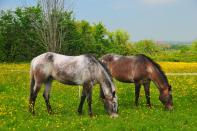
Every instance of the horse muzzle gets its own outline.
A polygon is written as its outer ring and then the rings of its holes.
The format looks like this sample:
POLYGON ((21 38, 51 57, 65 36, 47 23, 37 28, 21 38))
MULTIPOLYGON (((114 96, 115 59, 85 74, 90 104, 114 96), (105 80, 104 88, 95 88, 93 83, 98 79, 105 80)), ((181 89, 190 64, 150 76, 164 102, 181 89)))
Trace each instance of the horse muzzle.
POLYGON ((173 106, 171 105, 166 105, 166 109, 170 111, 173 110, 173 106))
POLYGON ((112 113, 111 115, 110 113, 110 118, 117 118, 118 116, 118 114, 116 113, 112 113))

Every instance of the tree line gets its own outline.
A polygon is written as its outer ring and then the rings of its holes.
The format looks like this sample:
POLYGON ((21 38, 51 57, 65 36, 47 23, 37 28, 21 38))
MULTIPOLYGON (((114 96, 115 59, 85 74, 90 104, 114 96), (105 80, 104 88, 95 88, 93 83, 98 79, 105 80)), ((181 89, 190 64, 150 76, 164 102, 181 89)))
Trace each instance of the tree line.
MULTIPOLYGON (((170 49, 168 46, 164 46, 157 43, 151 40, 144 40, 136 42, 132 42, 128 33, 122 30, 110 31, 101 23, 91 24, 87 21, 83 20, 80 21, 75 19, 72 11, 64 11, 61 15, 61 19, 58 20, 58 25, 60 26, 63 33, 61 47, 57 52, 67 55, 94 54, 97 58, 107 53, 113 53, 125 55, 129 55, 134 54, 141 53, 153 56, 157 56, 156 54, 163 52, 170 49)), ((32 6, 34 7, 17 8, 13 11, 9 10, 2 10, 0 13, 0 62, 14 62, 29 61, 34 57, 42 53, 47 51, 51 51, 48 47, 43 44, 43 37, 39 25, 43 25, 42 9, 38 6, 32 6)), ((192 52, 196 52, 197 42, 193 42, 192 47, 192 52)))

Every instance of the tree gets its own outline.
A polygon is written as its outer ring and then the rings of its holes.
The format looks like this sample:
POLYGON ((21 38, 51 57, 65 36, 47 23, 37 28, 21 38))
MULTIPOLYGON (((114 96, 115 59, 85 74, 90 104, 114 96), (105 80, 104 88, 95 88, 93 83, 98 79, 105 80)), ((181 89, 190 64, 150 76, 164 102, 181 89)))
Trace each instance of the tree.
POLYGON ((117 30, 114 32, 108 32, 109 39, 109 43, 111 43, 111 49, 108 51, 111 53, 115 53, 125 55, 129 55, 134 53, 134 49, 131 42, 129 42, 130 37, 128 33, 126 31, 122 30, 117 30))
POLYGON ((61 22, 63 17, 64 7, 64 0, 38 0, 40 7, 41 5, 42 13, 42 21, 36 25, 37 29, 36 27, 37 30, 40 34, 40 38, 42 46, 48 51, 56 52, 60 52, 61 51, 61 47, 63 42, 64 36, 63 28, 61 22))
POLYGON ((34 23, 32 20, 33 16, 38 22, 39 20, 40 9, 37 7, 29 7, 25 8, 18 8, 14 11, 2 11, 0 14, 0 61, 24 61, 32 59, 35 56, 43 52, 43 48, 39 46, 39 44, 37 40, 38 38, 37 32, 36 32, 34 27, 34 23))
POLYGON ((6 11, 8 12, 2 11, 0 17, 0 45, 1 52, 0 59, 2 61, 10 60, 11 58, 10 59, 10 55, 12 52, 12 41, 14 40, 12 40, 14 36, 13 23, 13 16, 11 11, 6 11))
POLYGON ((161 50, 159 46, 155 44, 155 42, 151 40, 142 40, 134 44, 134 46, 136 50, 138 53, 153 54, 160 51, 161 50))
MULTIPOLYGON (((37 6, 33 7, 17 8, 13 11, 8 11, 10 10, 0 12, 0 61, 28 61, 35 57, 43 52, 48 51, 59 52, 66 55, 75 55, 91 53, 97 57, 107 53, 115 53, 119 54, 128 55, 132 53, 133 47, 129 40, 129 36, 127 32, 120 30, 113 32, 109 32, 103 24, 101 23, 91 25, 89 22, 83 20, 81 21, 77 21, 72 17, 72 12, 66 11, 61 10, 56 10, 57 7, 53 3, 50 9, 43 10, 44 5, 41 6, 41 3, 37 6), (48 14, 43 13, 45 10, 48 14), (52 7, 55 8, 53 11, 52 7)), ((38 2, 49 2, 44 0, 42 1, 41 0, 38 2)))
POLYGON ((110 48, 111 48, 109 44, 108 37, 107 30, 104 25, 100 22, 101 23, 95 24, 93 26, 93 31, 92 29, 93 37, 95 42, 94 49, 94 53, 97 54, 95 55, 99 57, 104 54, 108 52, 106 51, 110 48))

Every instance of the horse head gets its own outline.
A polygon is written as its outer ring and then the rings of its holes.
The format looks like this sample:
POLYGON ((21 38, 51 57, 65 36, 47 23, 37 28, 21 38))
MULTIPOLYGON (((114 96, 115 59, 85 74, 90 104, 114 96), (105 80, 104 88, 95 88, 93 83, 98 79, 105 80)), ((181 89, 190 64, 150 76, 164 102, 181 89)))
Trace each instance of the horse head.
POLYGON ((118 113, 117 115, 118 111, 118 107, 117 96, 116 97, 115 90, 112 94, 112 96, 105 96, 104 100, 103 98, 104 106, 109 115, 113 118, 118 117, 118 113))
POLYGON ((103 75, 100 75, 100 78, 98 74, 97 77, 99 77, 98 80, 100 84, 102 91, 104 106, 106 110, 111 117, 117 117, 118 115, 117 116, 118 109, 118 105, 117 98, 115 90, 115 85, 114 85, 112 77, 109 70, 108 69, 106 64, 102 62, 102 59, 100 59, 100 65, 102 66, 101 71, 103 73, 99 73, 103 75))
POLYGON ((166 109, 171 110, 173 109, 172 94, 172 90, 170 85, 168 86, 167 87, 167 88, 161 90, 161 92, 159 98, 160 100, 164 105, 166 109))

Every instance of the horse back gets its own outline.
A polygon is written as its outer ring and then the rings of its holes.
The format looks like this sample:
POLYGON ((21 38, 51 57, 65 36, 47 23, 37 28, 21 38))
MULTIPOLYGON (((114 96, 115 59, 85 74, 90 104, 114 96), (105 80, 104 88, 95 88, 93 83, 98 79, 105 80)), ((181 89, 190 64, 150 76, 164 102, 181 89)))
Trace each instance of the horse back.
POLYGON ((128 57, 123 56, 116 59, 109 65, 111 67, 109 67, 113 77, 114 77, 118 80, 122 82, 132 82, 144 79, 147 79, 146 64, 145 60, 141 57, 136 56, 128 57))
POLYGON ((57 80, 62 83, 72 85, 78 85, 82 84, 86 81, 89 81, 93 79, 97 76, 98 68, 98 63, 95 58, 89 55, 71 56, 67 56, 50 52, 48 52, 38 56, 32 60, 32 69, 35 76, 36 74, 36 77, 42 80, 46 80, 50 77, 57 80))

